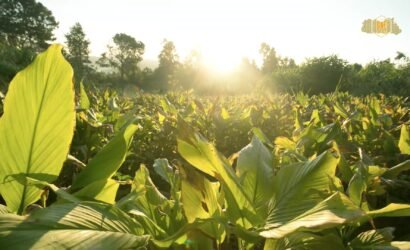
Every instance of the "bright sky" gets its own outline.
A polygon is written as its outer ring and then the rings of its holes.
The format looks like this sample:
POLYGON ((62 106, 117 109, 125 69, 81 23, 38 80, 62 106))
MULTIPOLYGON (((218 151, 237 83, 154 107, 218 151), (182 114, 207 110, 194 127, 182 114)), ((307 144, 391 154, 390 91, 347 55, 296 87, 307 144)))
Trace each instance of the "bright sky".
POLYGON ((395 56, 397 50, 410 55, 410 0, 363 0, 359 1, 349 0, 341 1, 299 0, 266 1, 260 0, 197 0, 68 0, 38 0, 51 10, 60 24, 55 34, 59 42, 65 42, 64 35, 75 22, 80 22, 91 42, 91 55, 98 56, 105 50, 113 35, 117 33, 126 33, 145 43, 146 47, 145 59, 155 60, 162 47, 162 42, 164 38, 174 42, 180 56, 184 58, 193 49, 200 50, 206 63, 222 70, 230 69, 240 62, 241 58, 246 57, 260 61, 258 50, 261 43, 266 42, 275 48, 279 55, 291 57, 300 62, 307 57, 335 54, 352 62, 366 63, 374 59, 383 59, 395 56), (395 20, 403 32, 397 35, 390 34, 384 37, 361 32, 362 23, 365 19, 377 17, 381 15, 395 20))

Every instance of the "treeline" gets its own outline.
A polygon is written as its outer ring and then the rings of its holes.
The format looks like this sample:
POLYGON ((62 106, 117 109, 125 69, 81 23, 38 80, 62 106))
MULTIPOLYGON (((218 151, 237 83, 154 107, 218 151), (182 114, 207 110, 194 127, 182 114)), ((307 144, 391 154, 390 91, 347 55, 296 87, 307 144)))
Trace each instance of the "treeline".
MULTIPOLYGON (((234 94, 247 93, 255 91, 290 92, 302 91, 312 94, 332 92, 337 89, 357 94, 378 93, 408 95, 410 91, 410 58, 398 51, 395 58, 371 62, 366 65, 351 64, 335 55, 307 59, 298 66, 293 59, 278 55, 275 49, 268 44, 262 43, 259 51, 264 61, 260 67, 252 60, 244 58, 238 67, 228 75, 217 75, 204 65, 200 52, 194 51, 183 60, 178 55, 177 48, 172 41, 164 40, 162 49, 158 56, 158 66, 154 69, 141 66, 145 50, 145 44, 130 35, 122 33, 115 34, 105 52, 96 61, 90 58, 90 43, 80 23, 75 23, 65 36, 65 55, 74 68, 76 84, 81 81, 98 86, 110 86, 116 88, 125 88, 132 87, 152 92, 161 92, 192 89, 200 93, 211 94, 224 92, 234 94)), ((34 0, 2 0, 0 4, 0 83, 4 90, 17 71, 29 64, 36 53, 43 50, 54 40, 53 31, 59 26, 50 10, 34 0)))

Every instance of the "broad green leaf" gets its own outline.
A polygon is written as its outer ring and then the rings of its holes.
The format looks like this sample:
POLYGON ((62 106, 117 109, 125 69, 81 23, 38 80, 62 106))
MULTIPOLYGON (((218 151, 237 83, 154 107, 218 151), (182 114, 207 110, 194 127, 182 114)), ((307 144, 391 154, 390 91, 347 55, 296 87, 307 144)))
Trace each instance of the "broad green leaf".
POLYGON ((291 234, 286 237, 278 239, 267 239, 265 242, 264 250, 272 250, 295 249, 312 250, 324 249, 341 250, 346 250, 342 240, 338 235, 331 233, 318 234, 307 232, 296 232, 291 234))
POLYGON ((326 199, 318 203, 317 205, 296 217, 295 217, 288 221, 279 225, 275 224, 267 225, 260 235, 267 238, 273 238, 278 239, 288 235, 289 234, 299 230, 321 230, 334 227, 346 223, 356 221, 364 216, 364 212, 356 206, 344 195, 341 193, 337 192, 326 199))
POLYGON ((230 117, 229 112, 224 108, 222 108, 221 111, 221 117, 225 120, 229 119, 230 117))
POLYGON ((166 117, 159 112, 157 113, 158 115, 158 120, 161 125, 163 125, 163 124, 166 119, 166 117))
POLYGON ((311 127, 313 129, 309 130, 305 130, 308 132, 304 136, 309 137, 314 140, 318 143, 328 142, 335 139, 340 133, 341 135, 341 128, 339 123, 337 122, 331 124, 318 128, 318 129, 311 127))
POLYGON ((160 104, 162 108, 166 113, 173 114, 177 114, 178 112, 178 111, 166 97, 162 98, 161 97, 160 104))
POLYGON ((394 228, 390 227, 386 228, 379 229, 375 230, 372 230, 360 233, 357 237, 350 242, 349 241, 349 246, 355 249, 376 249, 377 246, 383 245, 387 244, 392 241, 394 236, 393 235, 394 228))
POLYGON ((165 181, 170 184, 172 183, 172 181, 174 173, 172 168, 169 164, 167 159, 156 159, 154 162, 153 167, 156 173, 165 181))
POLYGON ((225 191, 228 204, 228 214, 234 222, 246 228, 252 227, 255 224, 262 223, 261 218, 257 215, 255 210, 242 187, 238 178, 229 164, 226 158, 219 153, 212 144, 208 142, 198 134, 189 132, 189 128, 179 128, 184 130, 183 132, 188 134, 181 136, 177 139, 178 143, 178 151, 184 159, 188 161, 193 166, 199 170, 213 177, 218 179, 225 191))
POLYGON ((297 141, 297 148, 303 149, 304 155, 309 156, 322 152, 329 147, 329 144, 334 140, 338 139, 342 132, 340 126, 341 125, 337 122, 318 128, 316 128, 311 124, 305 128, 303 130, 299 136, 294 136, 294 140, 297 141))
MULTIPOLYGON (((181 168, 182 175, 183 177, 181 181, 181 201, 182 199, 184 213, 189 223, 194 223, 197 219, 220 218, 222 217, 222 209, 219 205, 218 198, 219 183, 213 183, 208 180, 202 175, 192 169, 181 168)), ((225 228, 222 223, 215 221, 203 224, 199 229, 216 239, 221 244, 224 240, 226 235, 225 228)))
MULTIPOLYGON (((136 173, 135 178, 132 185, 132 191, 139 193, 143 195, 136 200, 137 207, 149 217, 155 221, 156 220, 155 209, 158 213, 158 207, 167 202, 167 198, 159 191, 150 178, 148 169, 143 165, 141 165, 139 170, 136 173)), ((158 216, 159 219, 162 216, 158 216)))
POLYGON ((189 232, 187 239, 184 243, 185 249, 210 249, 214 249, 214 240, 200 231, 196 230, 193 230, 189 232))
POLYGON ((86 92, 84 88, 83 82, 81 80, 80 85, 80 109, 85 110, 89 109, 90 107, 90 102, 86 92))
MULTIPOLYGON (((172 232, 172 235, 164 239, 153 239, 152 242, 157 246, 161 248, 166 248, 170 249, 170 246, 174 243, 176 243, 180 245, 185 245, 185 246, 189 245, 193 247, 197 247, 196 240, 197 236, 192 234, 197 231, 199 227, 200 228, 205 224, 212 222, 217 222, 216 220, 212 219, 197 219, 194 223, 188 224, 184 224, 181 228, 176 231, 172 232)), ((204 249, 210 249, 206 247, 208 246, 204 246, 204 249)), ((202 249, 201 247, 198 249, 202 249)), ((198 248, 193 248, 196 249, 198 248)))
POLYGON ((9 214, 0 215, 0 245, 5 249, 112 249, 137 248, 146 246, 150 237, 146 235, 142 235, 143 231, 141 225, 119 209, 109 205, 93 202, 85 202, 80 204, 68 203, 54 205, 45 209, 35 210, 30 216, 26 217, 9 214))
POLYGON ((127 209, 127 213, 134 217, 143 227, 145 231, 155 238, 160 238, 160 236, 165 235, 166 237, 167 233, 160 227, 150 218, 145 214, 137 209, 132 209, 132 208, 128 210, 127 209))
POLYGON ((408 129, 406 125, 403 124, 401 128, 401 132, 399 142, 399 148, 402 154, 410 154, 410 134, 408 129))
POLYGON ((121 131, 124 128, 137 121, 144 118, 140 117, 142 116, 137 116, 136 113, 137 113, 137 109, 136 108, 132 110, 131 110, 120 116, 118 118, 115 124, 114 125, 114 131, 117 132, 121 131))
POLYGON ((16 179, 20 184, 27 186, 34 186, 40 189, 48 188, 54 192, 57 196, 67 201, 74 203, 79 203, 80 201, 79 199, 62 189, 56 186, 45 181, 42 181, 28 177, 22 176, 16 179))
POLYGON ((84 170, 80 172, 80 173, 75 180, 70 190, 77 190, 81 188, 85 187, 91 183, 97 181, 106 181, 111 178, 114 174, 119 168, 125 160, 128 150, 130 144, 133 136, 138 127, 136 124, 131 124, 119 132, 110 142, 95 156, 89 162, 84 170))
POLYGON ((390 250, 409 250, 410 248, 410 242, 408 241, 393 241, 390 243, 391 247, 386 249, 390 250))
POLYGON ((273 148, 273 146, 269 139, 267 137, 260 128, 255 127, 254 126, 251 130, 254 135, 255 136, 263 143, 267 145, 268 146, 273 148))
POLYGON ((1 204, 0 205, 0 214, 7 214, 11 212, 7 209, 7 207, 1 204))
POLYGON ((354 249, 372 250, 406 250, 410 249, 410 242, 392 242, 393 238, 393 234, 394 228, 388 227, 386 228, 372 230, 360 233, 359 235, 348 244, 350 249, 354 249))
POLYGON ((95 181, 89 184, 77 192, 76 191, 73 195, 83 200, 96 200, 112 204, 114 204, 118 188, 119 188, 119 183, 116 181, 112 179, 107 179, 109 180, 103 180, 95 181))
MULTIPOLYGON (((141 165, 139 170, 136 172, 132 187, 131 193, 119 201, 117 205, 123 210, 127 212, 136 210, 146 215, 149 219, 151 224, 155 224, 155 226, 151 225, 150 226, 154 233, 156 239, 163 239, 173 234, 181 228, 186 221, 183 217, 182 210, 178 205, 177 201, 168 200, 157 188, 152 181, 149 175, 148 169, 143 165, 141 165), (161 227, 161 231, 157 229, 161 227)), ((148 221, 140 216, 146 223, 148 221)))
POLYGON ((267 217, 268 202, 273 194, 273 155, 258 138, 259 137, 254 136, 250 144, 249 144, 239 152, 236 169, 243 189, 258 213, 263 218, 267 217))
POLYGON ((382 176, 386 178, 392 179, 397 178, 397 177, 401 172, 410 170, 410 160, 407 160, 399 164, 388 169, 382 176))
POLYGON ((366 166, 360 162, 357 165, 356 173, 353 176, 349 183, 347 192, 348 192, 350 198, 357 206, 361 206, 363 193, 366 191, 367 187, 367 181, 368 177, 367 166, 366 166))
POLYGON ((376 111, 376 110, 370 107, 369 109, 370 113, 370 116, 371 120, 370 118, 371 123, 375 126, 380 126, 382 125, 379 119, 379 115, 376 111))
POLYGON ((296 143, 285 137, 280 136, 276 138, 274 142, 277 147, 284 149, 291 150, 295 150, 296 148, 296 143))
POLYGON ((299 130, 304 128, 303 123, 300 117, 301 115, 299 109, 297 110, 295 110, 295 120, 294 127, 295 125, 295 130, 299 130))
POLYGON ((171 190, 171 195, 174 200, 178 200, 179 198, 177 194, 180 188, 180 178, 179 173, 175 172, 174 173, 173 167, 169 164, 167 159, 156 159, 154 162, 153 167, 156 173, 165 181, 170 184, 171 190))
POLYGON ((373 109, 376 114, 381 114, 381 109, 379 100, 375 97, 372 97, 370 100, 370 108, 373 109))
POLYGON ((115 97, 110 97, 108 100, 107 104, 109 108, 115 111, 119 111, 120 109, 117 103, 117 97, 113 96, 115 97))
POLYGON ((390 203, 390 204, 383 208, 377 210, 369 211, 367 214, 373 217, 395 217, 410 216, 410 204, 406 204, 390 203))
POLYGON ((341 177, 340 178, 345 182, 349 182, 353 176, 354 174, 347 160, 346 160, 344 155, 340 153, 340 150, 338 146, 334 141, 332 144, 334 149, 335 149, 340 156, 340 159, 337 167, 340 172, 341 177))
POLYGON ((272 188, 274 192, 270 205, 269 215, 266 222, 266 227, 272 228, 281 226, 297 217, 313 207, 323 200, 323 198, 329 196, 330 190, 330 178, 334 178, 339 156, 335 156, 332 152, 326 151, 314 159, 306 162, 282 167, 274 178, 272 188))
POLYGON ((387 131, 383 131, 382 136, 384 137, 380 140, 382 140, 384 152, 385 156, 389 156, 389 155, 393 156, 400 152, 400 151, 396 144, 397 142, 396 138, 389 132, 387 131))
POLYGON ((349 115, 348 111, 337 101, 333 106, 335 113, 340 115, 341 116, 346 119, 348 119, 349 115))
POLYGON ((0 191, 10 211, 22 214, 27 206, 37 201, 40 197, 42 190, 34 186, 24 186, 12 177, 22 175, 51 183, 56 179, 68 154, 70 144, 72 139, 75 120, 75 113, 74 94, 72 81, 73 71, 71 67, 61 54, 62 45, 51 45, 47 51, 38 55, 32 64, 17 74, 10 84, 4 105, 4 113, 0 120, 0 191))

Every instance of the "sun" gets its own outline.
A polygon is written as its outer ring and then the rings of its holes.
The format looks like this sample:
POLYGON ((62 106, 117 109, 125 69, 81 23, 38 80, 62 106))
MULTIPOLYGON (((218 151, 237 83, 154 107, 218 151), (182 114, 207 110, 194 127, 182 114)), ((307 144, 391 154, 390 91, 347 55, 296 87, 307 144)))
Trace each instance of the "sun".
POLYGON ((241 55, 240 51, 235 50, 235 48, 229 46, 229 44, 219 43, 207 43, 202 46, 201 50, 202 58, 204 65, 212 71, 219 74, 228 74, 234 71, 237 67, 241 61, 241 55))
POLYGON ((239 61, 236 57, 229 54, 225 54, 221 52, 222 53, 217 53, 213 54, 209 53, 204 53, 204 64, 212 71, 216 73, 223 74, 227 74, 232 72, 238 65, 239 61))

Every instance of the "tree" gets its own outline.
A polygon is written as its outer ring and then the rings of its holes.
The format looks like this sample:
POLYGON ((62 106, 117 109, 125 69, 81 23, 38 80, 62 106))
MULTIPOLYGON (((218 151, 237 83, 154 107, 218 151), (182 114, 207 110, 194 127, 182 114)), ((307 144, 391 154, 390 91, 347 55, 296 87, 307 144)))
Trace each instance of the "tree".
POLYGON ((7 87, 9 82, 17 72, 28 65, 32 60, 36 52, 41 51, 48 47, 48 42, 54 40, 52 32, 58 25, 51 12, 40 3, 33 0, 0 0, 0 85, 7 87))
POLYGON ((163 48, 160 53, 158 57, 159 61, 159 67, 168 69, 172 69, 175 68, 178 63, 179 57, 176 51, 176 48, 173 42, 165 39, 163 42, 163 48))
POLYGON ((262 69, 262 73, 266 74, 270 74, 278 67, 279 63, 279 59, 274 48, 269 46, 267 43, 262 43, 260 47, 259 51, 262 56, 263 60, 262 69))
POLYGON ((7 89, 8 84, 12 79, 18 71, 22 69, 31 63, 33 58, 34 58, 35 54, 31 49, 25 49, 27 48, 20 49, 0 43, 0 88, 7 89))
POLYGON ((98 63, 102 66, 109 66, 117 70, 119 74, 122 81, 129 82, 135 81, 138 70, 138 63, 142 60, 142 56, 144 53, 145 45, 140 41, 138 41, 133 37, 123 33, 118 33, 113 38, 113 44, 108 46, 108 53, 103 53, 98 63))
POLYGON ((173 42, 165 39, 163 42, 163 48, 158 56, 159 64, 158 68, 155 71, 155 76, 157 83, 156 85, 161 89, 168 89, 171 87, 176 87, 177 83, 176 84, 175 74, 179 66, 180 66, 179 57, 176 51, 176 48, 173 42))
POLYGON ((295 92, 303 90, 301 83, 300 69, 299 67, 295 65, 296 66, 281 67, 271 74, 272 81, 270 86, 268 86, 272 91, 277 92, 295 92))
POLYGON ((85 34, 80 23, 77 23, 73 26, 72 26, 69 33, 65 35, 66 39, 66 42, 68 50, 67 54, 67 58, 72 65, 75 74, 75 78, 78 80, 82 79, 85 75, 91 68, 86 64, 90 64, 89 55, 89 48, 90 42, 86 39, 85 34))
POLYGON ((294 59, 286 57, 279 57, 278 60, 278 67, 282 69, 289 69, 296 68, 296 64, 294 60, 294 59))
POLYGON ((375 92, 379 92, 387 94, 408 94, 410 82, 407 77, 403 77, 405 72, 404 68, 397 68, 395 64, 390 61, 390 59, 385 59, 387 60, 375 61, 368 64, 362 69, 358 73, 358 86, 353 87, 353 90, 357 90, 360 94, 367 93, 375 92))
POLYGON ((345 60, 339 58, 335 55, 331 55, 333 56, 328 56, 309 59, 301 66, 300 71, 300 78, 302 82, 302 86, 304 90, 311 93, 311 94, 326 93, 334 91, 341 78, 347 64, 345 60))
POLYGON ((34 0, 2 0, 0 3, 0 38, 2 42, 9 46, 21 49, 26 48, 30 48, 38 52, 48 47, 48 42, 55 40, 52 33, 54 29, 58 27, 58 23, 53 16, 51 11, 47 9, 44 5, 34 0))

